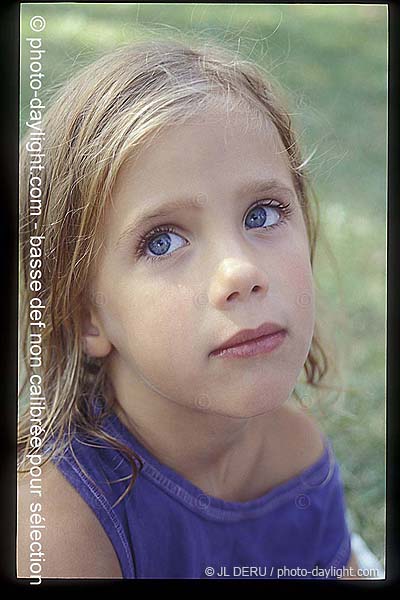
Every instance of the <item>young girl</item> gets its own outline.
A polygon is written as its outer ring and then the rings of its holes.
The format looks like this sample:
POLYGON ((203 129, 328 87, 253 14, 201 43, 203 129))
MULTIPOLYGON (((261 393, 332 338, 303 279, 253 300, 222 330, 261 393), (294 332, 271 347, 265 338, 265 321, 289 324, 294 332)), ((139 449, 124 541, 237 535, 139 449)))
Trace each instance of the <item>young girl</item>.
POLYGON ((28 134, 22 145, 21 178, 21 257, 24 295, 22 305, 27 376, 27 404, 21 422, 18 539, 18 574, 22 577, 166 578, 336 578, 353 565, 340 471, 330 443, 310 416, 298 406, 296 384, 304 368, 307 382, 317 389, 329 365, 317 331, 312 265, 317 235, 304 166, 289 120, 261 69, 216 47, 195 48, 168 41, 141 43, 120 48, 83 70, 60 91, 44 119, 40 181, 42 193, 40 215, 32 213, 29 192, 33 173, 28 134), (29 360, 33 332, 41 335, 40 365, 29 360), (43 326, 40 332, 31 311, 40 301, 43 326), (33 270, 39 270, 40 292, 32 286, 33 270), (40 433, 32 433, 32 420, 39 415, 40 433), (31 266, 33 246, 40 264, 31 266))

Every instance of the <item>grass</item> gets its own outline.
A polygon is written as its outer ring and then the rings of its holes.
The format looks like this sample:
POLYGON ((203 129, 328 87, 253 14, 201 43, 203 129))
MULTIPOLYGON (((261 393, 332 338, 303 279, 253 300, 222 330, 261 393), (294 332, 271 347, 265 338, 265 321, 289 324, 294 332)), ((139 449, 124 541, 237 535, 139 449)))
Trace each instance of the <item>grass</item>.
POLYGON ((386 90, 387 67, 386 44, 386 7, 382 5, 308 5, 106 4, 98 5, 66 3, 23 5, 21 92, 21 121, 23 134, 29 96, 25 38, 30 36, 29 19, 36 14, 46 17, 47 27, 42 35, 46 53, 42 66, 46 74, 45 91, 49 92, 78 68, 115 45, 149 35, 149 30, 179 37, 206 36, 224 43, 263 65, 280 83, 286 94, 305 155, 317 145, 317 151, 309 166, 320 202, 323 227, 335 255, 339 274, 334 271, 326 255, 320 250, 316 267, 316 277, 333 316, 339 322, 333 334, 342 359, 348 392, 332 405, 324 405, 323 413, 317 412, 322 426, 331 437, 342 469, 347 501, 355 528, 382 562, 384 553, 385 433, 385 342, 386 210, 386 90), (345 310, 342 318, 341 300, 345 310))

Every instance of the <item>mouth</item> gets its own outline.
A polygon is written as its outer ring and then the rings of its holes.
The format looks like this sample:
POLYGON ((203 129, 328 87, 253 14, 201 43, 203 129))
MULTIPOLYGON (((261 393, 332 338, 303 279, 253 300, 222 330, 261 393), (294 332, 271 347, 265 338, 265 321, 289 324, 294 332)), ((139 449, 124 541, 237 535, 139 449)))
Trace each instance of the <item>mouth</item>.
POLYGON ((248 329, 239 332, 230 338, 220 346, 211 352, 209 356, 233 358, 247 357, 257 355, 263 353, 271 352, 281 345, 285 338, 287 333, 286 329, 281 325, 274 323, 266 322, 256 329, 252 330, 248 329))

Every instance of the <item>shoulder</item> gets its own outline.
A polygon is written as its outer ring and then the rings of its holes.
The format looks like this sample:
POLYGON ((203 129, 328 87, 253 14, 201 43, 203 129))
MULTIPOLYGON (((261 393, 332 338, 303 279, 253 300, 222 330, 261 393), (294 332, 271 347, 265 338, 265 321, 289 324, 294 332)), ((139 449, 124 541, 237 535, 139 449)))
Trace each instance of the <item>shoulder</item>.
POLYGON ((299 474, 303 471, 317 462, 323 455, 325 448, 321 430, 315 418, 306 410, 291 404, 287 404, 279 410, 276 416, 275 429, 275 434, 273 437, 273 446, 274 454, 277 458, 278 464, 276 468, 280 471, 282 481, 285 481, 299 474))
POLYGON ((43 551, 41 576, 45 578, 122 578, 118 559, 111 543, 95 514, 53 463, 49 462, 42 467, 41 497, 31 493, 29 477, 18 475, 18 494, 17 565, 18 577, 30 577, 30 563, 33 553, 43 551), (36 527, 40 523, 42 527, 36 527), (33 534, 34 530, 39 533, 33 534))

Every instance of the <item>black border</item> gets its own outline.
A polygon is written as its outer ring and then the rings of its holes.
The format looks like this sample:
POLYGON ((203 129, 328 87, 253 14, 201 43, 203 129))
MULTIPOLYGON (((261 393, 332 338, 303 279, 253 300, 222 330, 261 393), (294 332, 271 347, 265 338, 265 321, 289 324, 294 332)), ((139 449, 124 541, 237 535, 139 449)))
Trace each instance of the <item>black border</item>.
MULTIPOLYGON (((3 359, 0 363, 2 370, 2 430, 1 441, 3 445, 1 470, 2 479, 1 534, 1 552, 0 571, 4 585, 8 586, 43 590, 54 587, 81 588, 93 587, 104 590, 111 586, 139 585, 139 580, 44 580, 40 586, 30 586, 28 580, 16 579, 15 568, 16 502, 16 481, 15 466, 16 456, 17 340, 18 272, 17 267, 19 99, 19 24, 20 2, 10 0, 0 5, 0 41, 3 49, 0 55, 1 92, 0 96, 1 140, 0 182, 3 213, 0 222, 3 314, 0 319, 0 331, 3 359)), ((393 2, 352 2, 351 4, 381 4, 389 6, 389 129, 388 148, 387 293, 387 460, 386 581, 326 581, 294 580, 268 581, 268 592, 275 584, 279 590, 299 591, 299 586, 312 586, 313 590, 337 585, 347 589, 385 589, 398 585, 400 580, 400 559, 399 542, 400 522, 399 467, 400 411, 399 406, 400 392, 399 377, 400 299, 398 279, 400 274, 399 256, 400 252, 399 201, 399 120, 398 116, 399 96, 399 46, 400 28, 398 3, 393 2)), ((253 580, 224 581, 223 586, 235 585, 235 592, 241 584, 247 592, 249 584, 261 587, 266 582, 253 580)), ((144 585, 168 587, 178 580, 147 580, 144 585)), ((195 580, 195 585, 208 585, 205 580, 195 580)), ((297 2, 297 4, 325 4, 322 2, 297 2)), ((329 4, 350 4, 346 2, 329 2, 329 4)), ((270 4, 256 1, 251 4, 270 4)))

